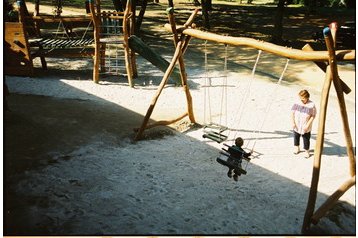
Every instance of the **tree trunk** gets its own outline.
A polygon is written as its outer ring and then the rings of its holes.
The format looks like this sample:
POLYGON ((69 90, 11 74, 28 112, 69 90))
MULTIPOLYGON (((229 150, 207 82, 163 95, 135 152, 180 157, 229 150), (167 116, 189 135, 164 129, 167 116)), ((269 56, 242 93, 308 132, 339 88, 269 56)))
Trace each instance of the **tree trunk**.
POLYGON ((275 17, 274 22, 274 26, 273 33, 271 37, 271 42, 277 44, 282 44, 283 40, 282 38, 283 30, 283 18, 285 6, 285 0, 279 0, 275 17))
POLYGON ((148 1, 149 0, 142 0, 142 3, 140 11, 138 15, 135 27, 135 34, 139 35, 141 25, 143 20, 147 5, 148 1))
POLYGON ((308 6, 306 14, 306 16, 310 16, 308 15, 313 14, 316 12, 317 4, 317 0, 309 0, 308 2, 308 6))
POLYGON ((34 17, 35 16, 36 16, 40 14, 39 10, 40 11, 39 9, 40 1, 41 0, 36 0, 35 3, 34 17))
POLYGON ((198 0, 194 0, 194 5, 196 6, 200 6, 201 4, 198 0))
POLYGON ((170 7, 174 8, 174 5, 173 0, 168 0, 168 7, 170 7))
POLYGON ((120 0, 112 0, 114 7, 116 11, 123 11, 124 10, 122 4, 120 0))
POLYGON ((210 7, 209 9, 211 2, 210 4, 209 0, 203 0, 201 1, 203 16, 204 26, 206 29, 210 29, 209 15, 209 11, 210 7))
POLYGON ((126 8, 127 2, 127 0, 120 0, 122 6, 123 12, 126 8))
POLYGON ((207 10, 210 11, 212 10, 212 0, 206 0, 207 4, 207 10))
POLYGON ((351 9, 355 9, 356 7, 356 0, 346 0, 345 3, 346 3, 346 7, 351 9))

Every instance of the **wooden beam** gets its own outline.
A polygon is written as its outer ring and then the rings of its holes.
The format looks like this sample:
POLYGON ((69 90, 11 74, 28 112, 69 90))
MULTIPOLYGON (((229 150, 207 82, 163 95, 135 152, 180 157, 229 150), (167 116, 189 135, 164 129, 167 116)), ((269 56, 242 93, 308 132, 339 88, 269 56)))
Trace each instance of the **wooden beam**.
MULTIPOLYGON (((178 121, 179 121, 189 115, 187 114, 189 113, 185 113, 180 116, 176 118, 168 120, 163 120, 154 122, 154 123, 146 125, 145 129, 148 129, 159 126, 164 126, 172 124, 178 121)), ((135 128, 134 131, 137 132, 141 129, 138 128, 135 128)))
POLYGON ((355 165, 356 165, 354 152, 353 149, 353 144, 349 125, 348 118, 345 101, 344 96, 341 85, 339 79, 338 73, 337 62, 334 47, 334 43, 331 32, 330 28, 325 28, 324 32, 324 36, 328 51, 330 59, 329 65, 333 80, 333 82, 337 95, 341 116, 342 120, 346 143, 347 153, 349 158, 350 164, 350 173, 352 177, 356 174, 356 170, 355 165))
POLYGON ((339 189, 334 192, 317 210, 313 215, 311 219, 311 221, 313 224, 317 224, 320 219, 330 210, 343 194, 349 190, 350 188, 356 184, 356 176, 353 176, 342 184, 339 188, 339 189))
MULTIPOLYGON (((302 227, 302 233, 308 233, 314 212, 315 204, 317 196, 317 191, 319 179, 320 168, 322 151, 323 147, 324 139, 325 124, 330 85, 331 86, 332 80, 333 82, 337 93, 344 129, 347 145, 347 151, 350 162, 350 172, 352 177, 355 176, 355 159, 353 151, 349 127, 346 111, 343 92, 339 81, 336 56, 334 48, 334 42, 335 42, 329 29, 325 27, 324 32, 325 40, 328 52, 329 60, 329 70, 326 71, 326 77, 321 96, 321 101, 319 125, 316 142, 316 146, 314 156, 314 164, 309 197, 302 227)), ((317 215, 317 220, 324 211, 325 213, 327 208, 333 206, 332 201, 337 197, 338 193, 337 191, 324 205, 317 215)), ((343 188, 348 187, 343 184, 343 188)))
POLYGON ((321 91, 321 96, 319 116, 318 129, 315 148, 314 153, 313 170, 312 174, 310 190, 307 204, 301 231, 303 234, 307 234, 309 232, 311 221, 312 216, 314 212, 317 195, 318 186, 321 162, 321 158, 323 150, 326 117, 327 115, 327 109, 329 96, 329 92, 331 87, 332 81, 333 76, 331 71, 327 69, 325 79, 323 87, 321 91))
MULTIPOLYGON (((343 89, 344 93, 348 94, 352 91, 351 90, 347 84, 345 84, 345 82, 343 80, 339 79, 342 87, 342 91, 343 89)), ((327 66, 328 66, 326 62, 322 62, 316 61, 314 63, 324 72, 326 72, 327 66)), ((307 51, 314 51, 314 49, 308 44, 306 44, 302 49, 302 50, 307 51)))
MULTIPOLYGON (((181 35, 180 40, 180 41, 184 42, 182 48, 179 50, 181 50, 181 54, 178 59, 181 78, 183 88, 186 95, 187 103, 188 115, 191 122, 191 123, 195 123, 195 119, 193 109, 192 99, 189 88, 187 82, 187 75, 185 69, 185 65, 183 57, 183 48, 185 52, 185 50, 191 38, 191 36, 187 36, 181 35)), ((169 8, 167 11, 168 15, 168 18, 172 29, 176 29, 176 26, 174 16, 174 12, 173 8, 169 8)), ((187 26, 191 25, 193 21, 199 10, 200 9, 195 9, 187 20, 185 24, 185 26, 187 26)), ((174 30, 173 34, 174 44, 176 47, 178 44, 179 38, 176 32, 174 30)))
MULTIPOLYGON (((246 46, 261 50, 284 57, 292 59, 308 61, 328 61, 329 59, 326 51, 317 51, 309 52, 277 45, 271 43, 258 40, 252 38, 244 37, 237 37, 225 36, 190 28, 186 28, 182 26, 176 28, 178 33, 180 33, 191 36, 195 38, 226 44, 236 46, 246 46)), ((336 52, 336 57, 338 61, 351 61, 355 60, 355 50, 341 50, 336 52)), ((165 29, 171 32, 171 28, 170 24, 165 24, 165 29)))
POLYGON ((124 13, 123 28, 124 42, 123 42, 125 57, 125 65, 127 74, 128 82, 130 87, 134 87, 133 82, 133 69, 132 65, 131 54, 129 46, 129 36, 131 33, 131 28, 132 26, 130 20, 130 16, 132 13, 132 0, 127 0, 127 3, 126 8, 124 13))
POLYGON ((153 111, 159 97, 171 74, 174 69, 176 63, 181 54, 181 50, 182 44, 185 42, 179 42, 176 48, 174 55, 170 64, 166 71, 158 88, 156 93, 152 99, 151 103, 148 109, 141 126, 138 131, 134 139, 136 141, 140 139, 148 123, 150 117, 153 111))

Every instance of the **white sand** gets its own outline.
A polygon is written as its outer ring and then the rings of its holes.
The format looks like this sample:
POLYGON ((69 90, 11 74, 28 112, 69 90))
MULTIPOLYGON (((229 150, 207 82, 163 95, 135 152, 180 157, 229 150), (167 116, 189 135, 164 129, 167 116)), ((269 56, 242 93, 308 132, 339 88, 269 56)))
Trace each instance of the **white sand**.
MULTIPOLYGON (((145 140, 132 144, 133 133, 128 133, 119 145, 115 134, 105 132, 67 155, 73 157, 29 174, 15 187, 19 194, 50 197, 51 207, 34 206, 23 212, 25 217, 31 217, 32 225, 49 223, 53 224, 51 234, 159 234, 275 234, 299 234, 307 203, 314 158, 304 159, 304 154, 292 155, 292 138, 289 118, 290 108, 300 89, 307 88, 311 93, 311 97, 320 112, 320 90, 325 75, 312 63, 292 61, 281 85, 275 84, 286 61, 270 55, 264 56, 257 69, 256 80, 250 81, 251 61, 244 65, 238 64, 240 55, 233 57, 233 52, 230 57, 227 93, 229 113, 222 116, 222 122, 239 131, 230 131, 227 143, 232 145, 234 136, 244 137, 248 150, 255 144, 254 150, 262 154, 247 166, 247 173, 236 182, 226 176, 227 169, 215 161, 222 145, 202 138, 202 129, 174 133, 161 139, 145 140)), ((139 57, 139 77, 134 88, 129 88, 123 78, 119 81, 104 81, 97 85, 87 78, 76 78, 51 75, 51 62, 49 76, 40 78, 5 77, 11 93, 41 95, 63 98, 91 100, 95 103, 96 99, 109 101, 144 116, 156 89, 158 84, 163 74, 139 57)), ((325 141, 316 207, 323 203, 349 176, 349 164, 337 100, 332 89, 327 115, 325 141)), ((204 97, 204 69, 202 56, 191 51, 192 45, 186 55, 186 69, 189 77, 195 113, 198 123, 203 123, 204 97)), ((184 91, 179 87, 166 87, 163 92, 154 111, 152 119, 157 120, 170 119, 186 110, 184 91)), ((355 234, 355 214, 341 211, 335 214, 336 220, 323 218, 318 226, 329 234, 355 234)), ((346 97, 348 116, 354 144, 355 140, 355 91, 346 97)), ((212 115, 219 115, 222 87, 212 87, 211 95, 212 115)), ((354 89, 354 66, 340 66, 342 79, 354 89)), ((355 186, 340 198, 351 211, 355 211, 355 186)), ((222 74, 222 58, 211 63, 213 76, 222 74)), ((314 121, 311 148, 312 154, 315 147, 318 118, 314 121)), ((64 155, 62 151, 48 151, 56 159, 64 155)), ((221 85, 222 78, 213 79, 213 85, 221 85)), ((219 122, 219 116, 215 116, 213 120, 219 122)), ((188 124, 187 118, 183 123, 188 124)))

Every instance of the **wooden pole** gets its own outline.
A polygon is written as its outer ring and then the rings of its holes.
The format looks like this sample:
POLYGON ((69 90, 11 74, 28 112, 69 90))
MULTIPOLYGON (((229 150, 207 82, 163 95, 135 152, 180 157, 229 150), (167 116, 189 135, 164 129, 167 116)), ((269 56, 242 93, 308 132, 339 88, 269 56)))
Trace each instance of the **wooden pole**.
POLYGON ((95 11, 94 2, 96 0, 89 0, 89 6, 92 19, 94 26, 94 38, 95 44, 94 49, 95 47, 94 58, 93 81, 96 83, 100 82, 99 81, 99 76, 100 56, 101 51, 100 44, 100 20, 98 15, 96 14, 99 14, 97 10, 101 8, 98 4, 98 0, 96 2, 96 9, 95 11))
POLYGON ((350 131, 347 112, 346 107, 345 101, 341 85, 339 79, 337 66, 337 62, 335 54, 334 46, 334 42, 329 28, 325 28, 324 32, 325 40, 327 47, 329 55, 330 60, 329 65, 333 80, 334 86, 336 91, 339 104, 340 108, 341 117, 342 119, 347 149, 347 153, 350 161, 350 173, 353 177, 356 173, 355 167, 356 163, 353 149, 353 145, 350 131))
POLYGON ((355 185, 356 176, 353 176, 339 187, 339 189, 334 192, 317 210, 312 217, 311 221, 312 221, 313 224, 317 224, 321 217, 322 218, 326 213, 326 212, 330 210, 333 206, 345 192, 349 190, 351 187, 355 185))
MULTIPOLYGON (((148 129, 159 126, 163 126, 172 124, 178 121, 179 121, 189 115, 186 113, 185 113, 176 118, 168 120, 163 120, 154 122, 154 123, 146 125, 145 129, 148 129)), ((134 131, 138 132, 139 130, 139 128, 135 128, 134 131)))
MULTIPOLYGON (((302 233, 308 233, 313 217, 317 195, 317 191, 319 179, 320 168, 322 151, 323 147, 324 139, 325 126, 327 107, 330 87, 333 80, 337 93, 341 95, 338 97, 343 97, 343 101, 341 98, 340 105, 341 113, 346 113, 343 94, 342 88, 340 86, 336 61, 333 45, 334 40, 328 28, 328 31, 325 28, 324 34, 330 60, 329 61, 330 70, 326 70, 326 77, 324 85, 322 90, 321 97, 320 115, 319 119, 318 132, 316 142, 316 146, 314 156, 314 162, 313 171, 310 190, 309 197, 302 227, 302 233)), ((327 211, 327 209, 334 205, 331 203, 337 199, 342 195, 339 196, 340 192, 336 192, 336 193, 332 195, 319 211, 315 217, 315 219, 319 219, 322 214, 327 211)), ((356 171, 352 168, 353 164, 355 169, 355 159, 353 156, 351 160, 350 154, 348 154, 350 158, 351 174, 356 171)), ((348 129, 348 135, 346 134, 347 145, 347 149, 350 150, 348 140, 351 139, 349 130, 349 126, 348 129)), ((352 186, 350 181, 344 185, 340 188, 344 190, 352 186)), ((348 127, 347 117, 342 114, 342 118, 344 121, 344 125, 346 122, 348 127)))
MULTIPOLYGON (((343 90, 345 94, 349 94, 351 91, 351 90, 347 84, 345 84, 345 82, 343 80, 339 79, 342 87, 342 91, 343 90)), ((314 63, 324 72, 326 72, 327 66, 328 65, 324 62, 315 61, 314 63)), ((307 51, 314 51, 314 49, 308 44, 306 44, 302 49, 302 50, 307 51)))
POLYGON ((303 222, 302 229, 303 234, 308 233, 310 225, 312 216, 315 208, 315 204, 317 195, 317 191, 319 179, 321 161, 321 157, 323 149, 324 140, 325 124, 326 119, 327 109, 329 94, 330 89, 332 80, 331 71, 327 70, 325 80, 322 90, 321 94, 320 111, 319 116, 318 131, 317 135, 315 148, 314 152, 314 156, 313 169, 309 196, 303 222))
POLYGON ((124 34, 123 40, 123 44, 125 56, 125 65, 127 74, 128 82, 130 87, 134 87, 133 82, 133 76, 131 56, 128 39, 129 38, 130 30, 131 23, 129 22, 130 18, 129 17, 132 13, 132 0, 127 0, 127 5, 124 13, 123 26, 123 36, 124 34))
POLYGON ((321 158, 323 149, 324 140, 325 126, 327 111, 328 101, 329 97, 329 93, 333 78, 331 70, 327 70, 325 79, 321 94, 320 111, 319 116, 318 131, 317 135, 315 148, 314 152, 314 156, 313 169, 309 196, 305 213, 301 231, 304 234, 308 233, 309 231, 312 216, 314 212, 315 208, 319 178, 321 162, 321 158))
MULTIPOLYGON (((132 5, 131 8, 132 9, 131 13, 129 23, 130 21, 130 31, 129 29, 130 34, 129 36, 135 35, 136 23, 136 9, 135 2, 133 7, 132 5)), ((131 68, 133 76, 132 74, 133 79, 138 77, 138 73, 136 61, 136 55, 134 51, 130 49, 129 51, 130 51, 131 68)), ((133 1, 132 4, 133 5, 133 1)))
POLYGON ((140 139, 144 130, 145 130, 146 126, 153 111, 157 101, 173 70, 177 61, 181 54, 181 49, 183 42, 179 42, 177 46, 173 57, 171 62, 164 75, 155 95, 154 96, 148 109, 141 126, 138 131, 134 139, 136 141, 140 139))
POLYGON ((40 6, 40 0, 35 0, 35 3, 34 14, 32 15, 37 16, 40 14, 39 4, 40 6))
POLYGON ((140 29, 144 16, 147 6, 148 2, 148 0, 143 0, 141 6, 137 19, 136 24, 135 30, 135 34, 140 34, 140 29))
MULTIPOLYGON (((191 123, 195 123, 195 119, 193 109, 192 99, 189 88, 187 84, 187 75, 185 69, 185 65, 182 52, 181 53, 179 59, 179 66, 181 77, 182 85, 186 95, 188 115, 191 122, 191 123)), ((176 26, 174 16, 174 9, 172 8, 168 8, 170 9, 167 9, 168 14, 168 18, 172 29, 177 29, 176 28, 176 26)), ((186 22, 185 25, 191 25, 198 11, 196 8, 186 22)), ((176 31, 174 30, 173 35, 174 40, 174 44, 177 48, 179 38, 176 31)), ((190 36, 185 36, 185 41, 181 36, 181 41, 186 43, 182 45, 187 45, 191 38, 190 36)), ((180 50, 182 51, 182 47, 180 50)))
MULTIPOLYGON (((329 59, 326 51, 316 51, 310 52, 281 46, 247 37, 238 37, 224 36, 212 33, 190 28, 186 28, 182 26, 177 26, 177 32, 185 35, 189 35, 195 38, 236 46, 246 46, 261 50, 287 58, 308 61, 328 61, 329 59)), ((340 50, 336 52, 336 57, 338 61, 350 61, 355 60, 355 50, 340 50)), ((171 31, 171 24, 165 24, 165 29, 171 31)))
MULTIPOLYGON (((141 126, 138 131, 134 139, 135 141, 139 140, 143 132, 147 126, 149 119, 153 111, 157 101, 172 72, 173 72, 176 62, 179 61, 180 72, 182 81, 182 85, 186 95, 188 112, 179 117, 181 120, 184 116, 188 115, 188 116, 192 123, 195 123, 194 113, 193 112, 192 99, 189 88, 187 84, 187 76, 185 71, 185 67, 183 57, 183 51, 185 51, 191 38, 190 36, 182 35, 179 41, 177 34, 174 34, 174 42, 176 42, 175 46, 175 52, 171 62, 165 73, 157 91, 148 109, 141 126)), ((185 24, 190 25, 194 19, 195 16, 199 10, 195 10, 191 16, 185 24)), ((173 10, 169 10, 171 16, 169 16, 169 21, 173 24, 175 29, 175 22, 173 14, 173 10)))

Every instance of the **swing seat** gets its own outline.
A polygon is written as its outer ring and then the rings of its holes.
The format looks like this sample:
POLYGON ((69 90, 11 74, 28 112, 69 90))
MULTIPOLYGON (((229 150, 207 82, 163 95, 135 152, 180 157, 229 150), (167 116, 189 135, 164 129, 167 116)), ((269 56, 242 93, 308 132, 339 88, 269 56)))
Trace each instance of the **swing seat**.
POLYGON ((220 152, 224 155, 232 157, 232 158, 240 160, 241 158, 246 160, 246 161, 250 162, 251 158, 243 155, 241 156, 239 156, 239 152, 240 154, 243 152, 237 151, 236 150, 236 149, 225 144, 224 145, 230 148, 226 149, 227 148, 222 148, 223 151, 227 152, 227 154, 223 152, 220 152))
POLYGON ((241 160, 242 162, 242 159, 247 160, 245 161, 250 162, 251 158, 243 157, 242 158, 233 156, 232 154, 228 154, 230 153, 225 149, 223 148, 222 150, 224 151, 220 151, 220 154, 225 156, 228 157, 229 157, 236 160, 240 161, 241 160))
POLYGON ((226 140, 227 138, 227 136, 221 133, 229 129, 226 127, 218 124, 212 123, 209 124, 204 126, 204 131, 203 138, 207 138, 211 140, 215 141, 218 143, 220 143, 226 140), (205 130, 205 128, 210 128, 213 130, 205 130))
POLYGON ((222 134, 218 132, 212 131, 208 131, 203 134, 203 138, 207 138, 211 140, 216 141, 218 143, 220 143, 226 140, 227 138, 227 136, 222 134))
POLYGON ((237 166, 233 163, 229 161, 226 161, 220 158, 217 158, 216 161, 222 165, 223 165, 229 168, 230 169, 238 169, 240 173, 246 175, 247 173, 247 171, 243 169, 239 166, 237 166))

